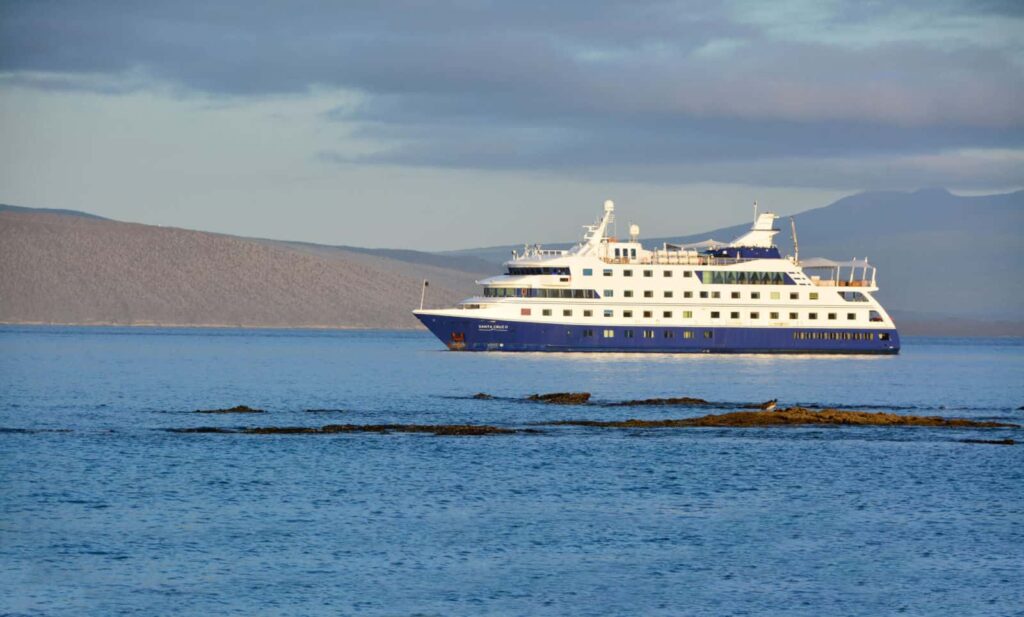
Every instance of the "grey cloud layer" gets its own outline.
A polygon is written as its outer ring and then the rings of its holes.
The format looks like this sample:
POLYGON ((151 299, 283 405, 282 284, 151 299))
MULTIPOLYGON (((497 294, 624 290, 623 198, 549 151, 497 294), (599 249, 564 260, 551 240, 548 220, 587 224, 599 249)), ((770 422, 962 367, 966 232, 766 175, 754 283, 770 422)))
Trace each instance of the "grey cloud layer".
MULTIPOLYGON (((380 144, 376 153, 352 159, 325 152, 325 159, 369 163, 490 168, 561 169, 583 173, 589 168, 662 169, 667 179, 684 166, 721 162, 713 177, 750 168, 745 163, 815 156, 841 160, 947 153, 967 148, 1019 149, 1024 141, 1024 47, 1011 34, 1023 24, 1016 4, 911 3, 864 10, 858 3, 842 4, 823 16, 814 3, 777 3, 778 16, 813 14, 811 26, 794 19, 793 36, 786 38, 786 20, 736 5, 665 2, 459 2, 442 9, 431 3, 201 3, 191 4, 10 2, 0 5, 0 69, 11 79, 43 87, 82 86, 66 74, 144 74, 190 89, 218 95, 244 96, 305 91, 315 85, 361 91, 365 102, 357 108, 341 108, 324 118, 358 123, 359 135, 380 144), (827 33, 848 26, 875 34, 876 43, 833 43, 827 33), (920 31, 904 31, 907 23, 919 24, 920 31)), ((860 175, 867 182, 873 173, 869 164, 860 175)), ((788 181, 806 185, 806 173, 788 181)))

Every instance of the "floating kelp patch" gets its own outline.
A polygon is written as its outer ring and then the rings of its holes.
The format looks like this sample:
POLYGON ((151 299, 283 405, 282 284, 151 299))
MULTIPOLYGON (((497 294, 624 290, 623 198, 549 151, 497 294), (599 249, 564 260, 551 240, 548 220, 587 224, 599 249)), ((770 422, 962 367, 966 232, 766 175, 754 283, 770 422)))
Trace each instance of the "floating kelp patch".
POLYGON ((1006 439, 996 440, 974 439, 969 439, 959 440, 963 443, 976 444, 1007 445, 1015 445, 1016 443, 1014 439, 1006 439))
POLYGON ((218 427, 185 427, 183 428, 169 428, 164 430, 175 433, 235 433, 240 432, 236 429, 218 427))
POLYGON ((541 423, 545 425, 562 425, 616 428, 714 427, 753 427, 819 425, 891 426, 913 426, 967 428, 1019 427, 1019 425, 989 421, 980 421, 932 416, 915 416, 876 412, 853 411, 834 409, 812 410, 800 406, 774 411, 742 411, 723 414, 713 414, 695 418, 654 420, 629 419, 621 421, 571 420, 541 423))
POLYGON ((587 392, 573 393, 575 392, 557 392, 559 393, 537 394, 530 395, 527 400, 550 404, 573 405, 577 405, 586 404, 592 396, 587 392))
POLYGON ((10 428, 0 427, 0 434, 6 433, 13 434, 28 434, 51 433, 70 433, 71 429, 49 429, 41 428, 37 429, 19 428, 10 428))
POLYGON ((265 410, 252 408, 245 405, 238 405, 231 408, 202 410, 200 409, 195 410, 195 413, 214 414, 244 414, 265 413, 265 410))

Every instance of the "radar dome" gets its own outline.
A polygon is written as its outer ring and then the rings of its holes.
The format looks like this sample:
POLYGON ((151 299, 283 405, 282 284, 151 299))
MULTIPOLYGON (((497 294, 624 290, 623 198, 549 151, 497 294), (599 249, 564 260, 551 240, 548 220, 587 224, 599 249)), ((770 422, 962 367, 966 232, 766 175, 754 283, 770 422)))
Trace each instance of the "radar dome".
POLYGON ((611 200, 606 200, 604 203, 604 208, 606 212, 610 212, 614 210, 614 202, 611 200))

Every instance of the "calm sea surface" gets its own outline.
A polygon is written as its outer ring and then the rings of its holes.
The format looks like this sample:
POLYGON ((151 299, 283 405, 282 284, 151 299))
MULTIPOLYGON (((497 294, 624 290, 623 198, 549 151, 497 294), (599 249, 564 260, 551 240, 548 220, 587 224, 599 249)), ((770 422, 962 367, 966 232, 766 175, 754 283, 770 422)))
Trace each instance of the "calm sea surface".
POLYGON ((165 429, 195 426, 317 426, 342 423, 483 423, 515 428, 546 420, 691 417, 708 409, 547 406, 513 400, 471 400, 476 391, 516 399, 535 392, 590 391, 598 401, 686 395, 731 404, 764 400, 1023 422, 1024 341, 907 338, 900 357, 829 357, 453 354, 422 333, 4 327, 0 329, 0 614, 91 615, 765 615, 1024 615, 1024 429, 957 430, 920 428, 622 429, 546 427, 538 434, 450 437, 416 434, 265 435, 168 433, 165 429), (192 411, 240 404, 267 409, 263 415, 205 415, 192 411), (1017 446, 965 444, 967 438, 1016 439, 1017 446))

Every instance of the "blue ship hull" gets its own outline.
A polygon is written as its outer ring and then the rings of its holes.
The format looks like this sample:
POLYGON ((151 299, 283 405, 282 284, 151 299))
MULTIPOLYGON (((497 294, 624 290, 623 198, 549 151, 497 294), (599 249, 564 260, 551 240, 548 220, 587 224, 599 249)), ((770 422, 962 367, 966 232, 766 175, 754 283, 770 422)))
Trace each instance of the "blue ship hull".
POLYGON ((897 354, 900 348, 899 335, 895 329, 816 329, 794 328, 613 326, 522 322, 419 314, 420 321, 450 349, 470 351, 627 352, 681 353, 897 354), (612 337, 604 337, 606 329, 614 332, 612 337), (818 333, 819 338, 812 338, 812 333, 818 333))

